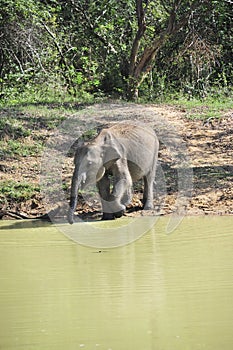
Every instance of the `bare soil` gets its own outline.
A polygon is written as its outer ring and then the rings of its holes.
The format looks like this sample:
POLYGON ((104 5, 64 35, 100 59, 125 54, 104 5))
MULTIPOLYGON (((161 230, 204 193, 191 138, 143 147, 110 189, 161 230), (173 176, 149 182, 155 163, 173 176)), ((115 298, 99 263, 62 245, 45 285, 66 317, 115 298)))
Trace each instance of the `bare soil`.
MULTIPOLYGON (((193 171, 193 176, 192 183, 193 187, 192 194, 185 206, 186 215, 204 215, 208 214, 221 215, 233 215, 233 115, 232 110, 222 114, 221 118, 213 118, 204 121, 200 119, 188 119, 186 109, 167 105, 152 105, 148 108, 152 108, 161 117, 160 121, 164 119, 164 124, 174 125, 176 130, 176 137, 180 138, 185 145, 189 159, 189 166, 193 171)), ((179 189, 177 183, 177 164, 169 153, 167 145, 162 144, 159 153, 159 163, 166 181, 166 194, 163 193, 163 201, 162 206, 159 198, 155 198, 155 211, 147 213, 141 210, 141 191, 136 189, 132 205, 127 210, 125 215, 132 216, 156 214, 165 215, 169 214, 177 210, 177 200, 179 189)), ((27 183, 39 184, 40 178, 41 156, 29 156, 16 159, 5 159, 0 161, 0 177, 1 181, 10 180, 27 183)), ((8 213, 20 213, 28 217, 37 217, 44 214, 52 209, 44 200, 40 193, 35 193, 30 200, 15 202, 6 198, 1 205, 0 212, 0 217, 5 219, 14 217, 14 214, 9 216, 8 213)), ((81 216, 86 217, 90 216, 95 218, 100 216, 100 208, 98 204, 94 207, 90 207, 81 200, 77 210, 81 216)), ((63 182, 70 185, 73 167, 72 159, 68 158, 63 173, 63 182)), ((47 139, 55 131, 41 130, 40 137, 47 139)), ((67 201, 68 203, 69 190, 67 192, 67 201)))

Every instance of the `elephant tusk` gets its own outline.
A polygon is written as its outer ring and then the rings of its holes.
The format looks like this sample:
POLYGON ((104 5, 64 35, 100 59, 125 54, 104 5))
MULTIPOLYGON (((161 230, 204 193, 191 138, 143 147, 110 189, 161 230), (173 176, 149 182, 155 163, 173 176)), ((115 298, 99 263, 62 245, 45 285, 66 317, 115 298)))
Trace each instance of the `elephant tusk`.
POLYGON ((80 178, 80 183, 85 184, 87 176, 86 177, 86 172, 82 172, 84 173, 81 173, 80 178))

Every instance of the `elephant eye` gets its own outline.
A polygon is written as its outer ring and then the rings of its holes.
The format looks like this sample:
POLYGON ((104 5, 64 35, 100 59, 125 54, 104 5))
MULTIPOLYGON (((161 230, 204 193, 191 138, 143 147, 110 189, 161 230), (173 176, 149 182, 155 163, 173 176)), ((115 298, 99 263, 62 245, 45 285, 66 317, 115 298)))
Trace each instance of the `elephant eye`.
POLYGON ((88 164, 91 165, 92 163, 92 161, 88 161, 88 164))

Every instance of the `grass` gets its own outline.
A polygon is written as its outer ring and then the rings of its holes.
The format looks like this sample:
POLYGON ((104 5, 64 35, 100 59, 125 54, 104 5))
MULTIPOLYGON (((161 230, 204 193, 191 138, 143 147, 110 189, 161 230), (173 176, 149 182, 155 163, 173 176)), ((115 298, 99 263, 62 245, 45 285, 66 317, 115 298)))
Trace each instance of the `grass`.
POLYGON ((48 106, 40 106, 30 105, 26 106, 20 105, 22 106, 4 108, 0 113, 1 118, 0 127, 1 132, 0 137, 3 137, 4 133, 9 136, 14 138, 21 137, 29 136, 33 130, 48 129, 50 130, 55 128, 64 120, 65 120, 68 113, 65 113, 63 108, 55 108, 48 106))
POLYGON ((32 156, 36 156, 40 155, 43 149, 43 145, 46 140, 47 132, 53 130, 63 122, 72 111, 68 110, 64 107, 60 107, 52 105, 45 105, 23 104, 23 105, 3 107, 0 111, 0 159, 13 158, 32 156))
POLYGON ((86 92, 81 89, 75 97, 69 94, 65 88, 59 82, 55 83, 53 78, 52 81, 42 82, 39 84, 28 84, 23 86, 23 89, 17 86, 9 88, 5 87, 3 96, 0 101, 0 108, 7 106, 16 107, 20 105, 28 105, 45 104, 43 105, 51 104, 55 102, 60 104, 65 103, 71 103, 79 101, 82 103, 91 103, 96 98, 92 93, 86 92))
POLYGON ((12 180, 8 180, 10 181, 5 181, 1 182, 0 193, 0 201, 2 202, 11 200, 16 202, 20 202, 26 200, 31 199, 35 194, 36 193, 40 191, 39 187, 33 184, 27 183, 22 183, 16 182, 12 180))
POLYGON ((14 159, 19 157, 36 156, 40 155, 43 149, 43 145, 42 144, 38 142, 30 144, 23 143, 22 141, 14 140, 13 140, 6 141, 0 141, 0 159, 12 158, 14 159))
POLYGON ((0 140, 7 136, 8 137, 16 139, 29 136, 31 133, 32 132, 28 129, 26 129, 21 121, 15 118, 10 118, 2 117, 2 119, 0 119, 0 140))
POLYGON ((167 102, 172 105, 185 109, 187 118, 192 119, 200 119, 204 120, 212 118, 220 118, 224 113, 233 108, 232 96, 227 97, 223 96, 218 98, 210 97, 201 100, 193 98, 189 99, 182 97, 174 99, 169 99, 167 102))
MULTIPOLYGON (((30 99, 27 101, 24 99, 16 101, 17 100, 9 100, 0 110, 0 160, 6 159, 40 155, 44 144, 47 139, 48 132, 56 129, 62 122, 82 108, 94 102, 94 99, 85 99, 81 100, 68 97, 62 98, 55 101, 51 99, 38 101, 32 103, 30 99)), ((84 136, 84 140, 88 140, 96 134, 96 130, 86 131, 84 136)))

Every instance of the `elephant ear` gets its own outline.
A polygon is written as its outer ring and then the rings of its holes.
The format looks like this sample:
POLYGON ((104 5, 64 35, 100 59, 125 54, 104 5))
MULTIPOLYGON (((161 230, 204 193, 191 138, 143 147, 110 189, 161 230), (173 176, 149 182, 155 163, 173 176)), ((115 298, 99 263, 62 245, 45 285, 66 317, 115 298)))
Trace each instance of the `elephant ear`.
POLYGON ((118 141, 111 133, 107 131, 104 136, 103 142, 104 140, 103 149, 103 164, 105 164, 109 162, 114 162, 118 159, 119 159, 123 157, 123 147, 118 141))

